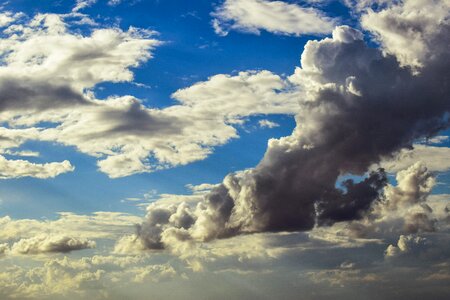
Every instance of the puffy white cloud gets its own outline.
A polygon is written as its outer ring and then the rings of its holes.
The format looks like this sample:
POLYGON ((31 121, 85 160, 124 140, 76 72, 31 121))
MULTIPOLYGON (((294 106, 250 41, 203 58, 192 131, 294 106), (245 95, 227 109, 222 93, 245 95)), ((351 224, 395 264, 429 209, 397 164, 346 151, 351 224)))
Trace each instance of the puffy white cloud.
POLYGON ((336 21, 328 17, 321 11, 310 7, 308 8, 282 1, 252 0, 226 0, 212 15, 214 16, 213 25, 216 33, 220 35, 226 35, 231 30, 237 30, 255 34, 259 34, 261 29, 278 34, 296 35, 317 34, 322 35, 330 32, 335 25, 336 21))
POLYGON ((3 27, 5 27, 13 22, 19 18, 23 16, 23 14, 21 13, 14 13, 9 11, 5 11, 0 13, 0 28, 3 27))
POLYGON ((32 163, 28 161, 24 160, 9 160, 4 157, 0 155, 0 179, 18 178, 25 177, 33 177, 43 179, 49 178, 53 178, 59 175, 64 173, 73 171, 75 169, 70 162, 66 160, 62 162, 56 162, 41 164, 32 163))
POLYGON ((273 128, 281 126, 277 123, 269 120, 264 119, 259 121, 258 122, 259 126, 262 128, 273 128))
POLYGON ((383 10, 373 10, 370 8, 365 12, 361 18, 361 23, 364 28, 373 32, 385 51, 396 56, 402 65, 408 65, 414 67, 420 67, 435 55, 433 47, 436 42, 435 37, 438 32, 449 26, 448 12, 450 9, 450 2, 447 0, 435 0, 431 1, 423 0, 406 0, 404 1, 392 1, 383 10))

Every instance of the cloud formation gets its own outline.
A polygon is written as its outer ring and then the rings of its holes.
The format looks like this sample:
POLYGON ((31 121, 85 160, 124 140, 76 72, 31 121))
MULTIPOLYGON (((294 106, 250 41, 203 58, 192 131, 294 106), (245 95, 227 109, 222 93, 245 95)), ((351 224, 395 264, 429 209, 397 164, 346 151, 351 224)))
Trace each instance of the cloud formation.
MULTIPOLYGON (((336 187, 337 180, 344 174, 364 174, 373 165, 405 148, 410 147, 415 140, 433 135, 448 126, 449 98, 449 59, 448 55, 449 24, 438 17, 432 26, 413 28, 435 43, 423 53, 430 53, 420 58, 420 67, 412 60, 407 66, 400 53, 392 50, 392 55, 366 45, 362 33, 347 26, 336 27, 331 38, 307 42, 301 58, 301 65, 289 79, 302 93, 301 106, 296 116, 297 126, 291 136, 270 140, 265 156, 255 168, 227 175, 222 184, 205 196, 205 200, 195 207, 180 205, 176 207, 161 207, 156 204, 149 207, 146 220, 138 229, 137 233, 143 245, 150 249, 169 247, 177 241, 196 240, 202 241, 233 236, 244 233, 293 230, 310 230, 317 225, 331 225, 336 222, 362 219, 373 202, 380 198, 387 181, 383 170, 370 173, 363 181, 356 183, 352 180, 345 181, 340 189, 336 187)), ((394 3, 385 8, 373 13, 372 17, 396 12, 402 15, 406 9, 412 14, 422 8, 401 3, 394 3)), ((431 225, 426 216, 415 214, 410 221, 411 231, 415 225, 419 231, 431 225)), ((388 35, 390 31, 382 32, 373 29, 377 34, 388 35)))
POLYGON ((227 0, 213 12, 213 26, 216 33, 220 35, 227 35, 229 31, 236 30, 256 34, 260 34, 260 30, 265 30, 277 34, 294 35, 299 36, 316 34, 323 35, 331 32, 336 22, 319 10, 310 7, 306 8, 296 4, 292 4, 282 1, 252 0, 227 0))

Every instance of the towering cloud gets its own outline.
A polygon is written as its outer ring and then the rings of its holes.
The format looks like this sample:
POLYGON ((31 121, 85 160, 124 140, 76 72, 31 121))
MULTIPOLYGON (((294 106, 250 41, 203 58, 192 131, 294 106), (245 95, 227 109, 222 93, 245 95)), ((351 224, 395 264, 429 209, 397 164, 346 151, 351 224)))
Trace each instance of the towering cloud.
POLYGON ((226 176, 222 184, 215 188, 194 208, 186 205, 167 207, 155 204, 149 207, 146 221, 138 227, 138 239, 148 248, 170 247, 174 241, 187 240, 207 240, 254 232, 294 230, 309 230, 318 225, 329 225, 336 222, 361 218, 374 200, 379 199, 382 189, 386 184, 386 176, 382 170, 371 173, 359 183, 349 180, 344 182, 342 188, 336 188, 339 177, 346 174, 364 174, 371 165, 379 163, 383 158, 390 157, 402 149, 410 147, 416 139, 430 136, 449 126, 450 98, 450 59, 448 49, 450 33, 448 20, 448 1, 436 1, 447 13, 447 18, 426 18, 426 26, 418 26, 413 22, 402 21, 391 26, 373 27, 375 21, 379 24, 398 15, 420 14, 426 3, 420 0, 421 5, 410 5, 418 1, 405 1, 405 3, 391 4, 381 11, 371 11, 362 17, 367 29, 374 31, 382 44, 380 49, 370 47, 364 42, 362 33, 346 26, 336 27, 331 38, 308 42, 302 55, 301 65, 289 79, 304 95, 299 101, 301 106, 296 117, 297 126, 291 136, 269 141, 268 148, 262 160, 255 168, 226 176), (412 44, 421 43, 424 48, 415 58, 390 43, 386 37, 400 30, 419 32, 408 37, 412 44))

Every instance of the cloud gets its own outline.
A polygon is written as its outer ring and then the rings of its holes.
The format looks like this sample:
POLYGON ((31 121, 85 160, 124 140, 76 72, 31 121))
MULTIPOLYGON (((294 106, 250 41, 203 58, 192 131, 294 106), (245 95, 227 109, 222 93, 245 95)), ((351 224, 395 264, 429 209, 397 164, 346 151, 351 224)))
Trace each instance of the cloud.
POLYGON ((4 157, 0 155, 0 179, 5 179, 27 177, 33 177, 42 179, 53 178, 61 174, 74 171, 74 168, 69 161, 47 163, 43 164, 37 164, 24 160, 9 160, 4 157))
POLYGON ((436 41, 436 31, 443 30, 447 30, 448 22, 448 12, 450 8, 450 3, 445 0, 438 0, 433 2, 418 0, 409 0, 393 3, 381 11, 374 11, 370 9, 361 17, 361 23, 364 28, 374 33, 377 39, 381 44, 385 52, 395 55, 401 64, 416 67, 423 66, 434 55, 432 46, 437 42, 442 44, 442 41, 436 41))
MULTIPOLYGON (((28 264, 26 260, 31 258, 20 256, 14 258, 22 264, 8 266, 0 272, 0 298, 5 299, 45 299, 49 298, 60 299, 81 299, 85 298, 104 299, 115 299, 117 295, 112 290, 132 287, 136 288, 137 284, 145 285, 179 277, 175 269, 169 263, 161 264, 156 263, 148 257, 140 256, 109 256, 95 255, 90 257, 72 258, 65 256, 61 258, 51 258, 44 261, 34 260, 32 264, 28 264)), ((123 292, 115 291, 122 296, 123 292)))
POLYGON ((9 245, 6 243, 1 243, 0 246, 0 257, 4 255, 4 253, 5 255, 8 250, 9 252, 9 245))
POLYGON ((77 4, 73 7, 72 12, 76 13, 77 12, 91 6, 97 2, 97 0, 77 0, 76 3, 77 4))
POLYGON ((281 126, 278 123, 270 121, 271 120, 262 119, 264 120, 260 120, 258 123, 261 128, 273 128, 281 126))
MULTIPOLYGON (((331 38, 308 42, 301 57, 301 65, 288 80, 302 91, 303 98, 296 116, 297 126, 291 136, 270 140, 264 157, 256 167, 226 176, 222 184, 211 191, 195 208, 180 206, 182 215, 191 220, 189 226, 177 224, 171 220, 171 215, 180 212, 174 207, 169 209, 153 205, 148 208, 147 219, 139 228, 137 233, 145 247, 156 249, 173 246, 163 241, 174 243, 178 240, 205 241, 247 233, 274 231, 312 230, 316 225, 331 225, 337 222, 356 220, 363 218, 374 202, 380 198, 387 183, 383 170, 372 172, 359 183, 347 179, 340 188, 335 185, 341 175, 350 174, 362 175, 373 165, 411 146, 415 140, 435 135, 439 131, 448 127, 449 96, 448 83, 448 26, 436 18, 436 25, 426 32, 428 38, 436 42, 428 50, 430 54, 418 72, 399 63, 396 58, 366 44, 362 33, 347 26, 336 27, 331 38)), ((411 232, 432 230, 433 222, 425 212, 412 213, 404 224, 411 232)), ((400 185, 397 190, 393 188, 392 203, 402 203, 404 186, 400 185)), ((428 173, 419 164, 410 170, 418 179, 428 173)), ((291 91, 286 96, 299 96, 291 91)), ((431 185, 425 180, 425 190, 431 185)))
POLYGON ((9 11, 5 11, 5 12, 0 13, 0 29, 1 27, 5 27, 7 26, 19 18, 23 17, 23 14, 21 13, 14 13, 9 11))
POLYGON ((153 38, 154 32, 130 27, 126 32, 116 28, 96 28, 89 34, 81 35, 70 30, 72 24, 66 15, 40 14, 30 20, 9 26, 4 41, 3 64, 0 68, 0 116, 7 126, 0 127, 3 138, 0 142, 1 151, 5 152, 20 148, 27 141, 55 142, 67 146, 74 146, 78 151, 98 158, 98 169, 113 178, 128 176, 136 173, 151 172, 204 159, 217 147, 238 136, 236 127, 241 125, 248 116, 263 114, 294 114, 298 109, 298 100, 289 93, 290 85, 285 79, 268 71, 254 71, 242 72, 234 76, 220 74, 173 93, 176 104, 163 109, 149 108, 133 96, 112 96, 105 99, 97 99, 91 89, 103 82, 131 82, 134 74, 129 70, 152 58, 152 50, 163 43, 153 38), (44 123, 52 125, 39 126, 44 123))
POLYGON ((141 222, 141 217, 119 212, 97 212, 90 215, 79 215, 67 212, 60 213, 58 218, 54 220, 14 219, 8 216, 0 218, 0 241, 5 241, 21 239, 30 239, 44 232, 52 236, 73 236, 82 239, 110 239, 115 240, 126 232, 133 233, 133 224, 141 222))
POLYGON ((420 163, 416 163, 409 168, 398 173, 396 177, 397 182, 397 186, 387 185, 384 190, 384 199, 374 204, 363 219, 359 221, 355 221, 349 224, 350 234, 362 237, 370 237, 381 238, 396 237, 402 234, 411 234, 435 231, 439 222, 445 222, 445 213, 439 212, 440 208, 430 201, 430 194, 435 184, 435 180, 431 173, 420 163))
POLYGON ((444 172, 450 170, 450 163, 448 159, 450 156, 450 148, 446 147, 440 147, 415 144, 412 149, 405 149, 400 151, 395 157, 384 160, 379 164, 389 172, 397 172, 408 167, 418 161, 420 161, 424 163, 430 171, 440 172, 444 172))
POLYGON ((406 235, 401 235, 398 241, 396 246, 393 245, 389 245, 385 252, 386 257, 395 257, 405 253, 411 252, 413 248, 417 247, 426 243, 426 239, 419 237, 415 237, 411 235, 405 236, 406 235))
POLYGON ((253 0, 227 0, 212 14, 214 18, 213 25, 216 33, 220 35, 227 35, 230 30, 236 30, 256 34, 260 34, 260 30, 264 30, 278 34, 293 35, 300 36, 298 35, 316 34, 323 35, 331 32, 336 22, 333 18, 328 17, 321 11, 314 8, 306 8, 295 4, 291 4, 281 1, 253 0))
POLYGON ((65 253, 77 250, 87 249, 95 247, 95 242, 85 239, 81 239, 62 235, 52 236, 42 234, 35 237, 30 238, 26 239, 22 239, 14 243, 11 248, 11 252, 14 254, 23 254, 21 255, 30 254, 53 253, 65 253))

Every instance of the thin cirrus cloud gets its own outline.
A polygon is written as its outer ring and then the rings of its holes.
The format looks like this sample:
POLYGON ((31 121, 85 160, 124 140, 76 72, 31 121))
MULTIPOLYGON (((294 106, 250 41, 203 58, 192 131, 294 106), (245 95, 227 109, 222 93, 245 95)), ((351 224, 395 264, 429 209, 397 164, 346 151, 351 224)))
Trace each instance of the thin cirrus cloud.
POLYGON ((229 31, 234 30, 257 34, 262 30, 278 34, 293 35, 297 36, 304 35, 322 35, 330 33, 336 25, 337 21, 327 16, 319 10, 311 7, 306 8, 296 4, 292 4, 282 1, 252 0, 225 0, 216 10, 212 15, 214 18, 212 22, 215 32, 220 35, 227 35, 229 31))

